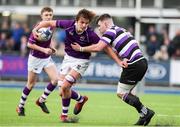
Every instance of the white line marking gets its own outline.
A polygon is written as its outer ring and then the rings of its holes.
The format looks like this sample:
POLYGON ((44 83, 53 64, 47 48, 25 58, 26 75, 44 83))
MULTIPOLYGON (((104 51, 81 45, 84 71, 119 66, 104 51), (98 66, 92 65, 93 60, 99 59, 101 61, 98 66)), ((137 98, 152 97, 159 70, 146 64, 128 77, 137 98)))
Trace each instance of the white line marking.
POLYGON ((173 115, 161 114, 157 114, 157 116, 162 117, 178 117, 179 119, 180 115, 173 115))

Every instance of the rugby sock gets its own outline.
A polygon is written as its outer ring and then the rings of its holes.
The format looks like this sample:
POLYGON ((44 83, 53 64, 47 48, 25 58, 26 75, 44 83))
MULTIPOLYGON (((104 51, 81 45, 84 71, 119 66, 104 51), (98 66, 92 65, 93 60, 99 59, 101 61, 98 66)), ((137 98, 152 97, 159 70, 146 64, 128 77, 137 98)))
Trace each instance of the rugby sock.
POLYGON ((45 102, 45 101, 49 95, 56 87, 56 85, 52 85, 52 83, 49 83, 47 87, 45 88, 44 92, 39 99, 39 101, 40 103, 45 102))
POLYGON ((143 112, 140 110, 144 107, 140 101, 139 98, 129 93, 126 93, 123 97, 123 99, 122 97, 123 101, 132 106, 135 107, 138 112, 139 113, 143 112))
POLYGON ((62 99, 62 115, 66 115, 67 116, 70 103, 70 98, 64 98, 66 99, 62 99))
POLYGON ((24 107, 27 97, 29 94, 31 90, 28 89, 26 85, 23 90, 22 94, 19 105, 17 106, 21 107, 19 108, 24 107))
MULTIPOLYGON (((71 99, 73 99, 79 102, 82 102, 83 101, 83 97, 77 92, 71 89, 71 99)), ((63 85, 63 81, 59 80, 58 82, 58 86, 61 87, 63 85)))
POLYGON ((140 115, 140 117, 144 117, 147 113, 148 109, 144 106, 141 108, 141 112, 139 113, 140 115))
POLYGON ((73 99, 79 102, 80 104, 83 100, 83 97, 77 92, 73 90, 71 90, 71 99, 73 99))

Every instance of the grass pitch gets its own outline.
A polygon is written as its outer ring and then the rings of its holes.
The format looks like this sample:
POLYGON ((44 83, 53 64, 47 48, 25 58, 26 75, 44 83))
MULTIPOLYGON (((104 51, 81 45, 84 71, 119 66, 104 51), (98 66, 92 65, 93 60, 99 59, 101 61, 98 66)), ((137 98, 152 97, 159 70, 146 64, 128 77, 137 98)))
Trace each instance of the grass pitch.
MULTIPOLYGON (((59 122, 59 116, 61 112, 61 100, 58 94, 58 90, 56 90, 51 94, 47 100, 47 105, 50 111, 50 114, 45 114, 41 111, 39 107, 35 105, 35 102, 40 95, 42 94, 43 90, 35 89, 31 92, 28 98, 25 108, 26 117, 18 117, 15 111, 17 105, 18 105, 21 94, 21 89, 0 88, 0 126, 24 126, 22 127, 33 126, 39 127, 41 126, 46 127, 44 126, 65 127, 71 127, 75 126, 77 127, 82 126, 89 127, 93 126, 94 127, 107 126, 105 127, 120 126, 131 126, 137 121, 139 116, 136 111, 133 107, 129 106, 116 97, 116 93, 110 92, 92 92, 80 91, 80 93, 85 94, 90 98, 79 115, 75 116, 79 118, 79 122, 74 124, 64 123, 59 122)), ((166 95, 148 94, 139 95, 140 98, 145 105, 152 109, 156 112, 155 116, 152 119, 149 125, 152 126, 180 126, 180 95, 166 95)), ((69 112, 69 116, 74 116, 72 112, 73 112, 73 107, 76 101, 72 100, 71 105, 69 112)))

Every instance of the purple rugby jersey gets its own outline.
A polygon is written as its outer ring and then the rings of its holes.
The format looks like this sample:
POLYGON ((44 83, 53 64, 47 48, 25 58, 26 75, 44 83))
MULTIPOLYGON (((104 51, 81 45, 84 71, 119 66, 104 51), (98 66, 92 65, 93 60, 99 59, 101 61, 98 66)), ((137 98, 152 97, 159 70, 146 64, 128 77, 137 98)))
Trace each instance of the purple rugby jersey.
POLYGON ((116 50, 118 54, 121 58, 125 58, 129 59, 128 63, 130 63, 134 61, 143 57, 143 55, 140 49, 139 48, 138 44, 137 42, 131 34, 123 28, 117 26, 113 26, 104 33, 101 39, 104 42, 110 45, 116 50))
POLYGON ((98 35, 90 28, 88 27, 86 31, 85 31, 81 34, 77 34, 76 32, 75 25, 75 21, 73 20, 57 20, 56 23, 56 27, 60 27, 59 28, 65 29, 66 34, 65 43, 65 51, 68 55, 76 58, 85 59, 89 59, 89 58, 91 55, 91 53, 75 51, 73 48, 72 50, 71 43, 76 42, 83 47, 84 46, 88 46, 92 44, 98 43, 99 39, 98 35))
MULTIPOLYGON (((40 41, 34 38, 32 32, 28 40, 28 43, 35 44, 41 47, 45 48, 49 48, 50 46, 52 36, 48 41, 40 41)), ((40 58, 44 59, 42 58, 48 58, 50 55, 44 53, 36 50, 30 49, 30 54, 35 57, 40 58)), ((53 28, 49 28, 52 30, 53 32, 53 28)))

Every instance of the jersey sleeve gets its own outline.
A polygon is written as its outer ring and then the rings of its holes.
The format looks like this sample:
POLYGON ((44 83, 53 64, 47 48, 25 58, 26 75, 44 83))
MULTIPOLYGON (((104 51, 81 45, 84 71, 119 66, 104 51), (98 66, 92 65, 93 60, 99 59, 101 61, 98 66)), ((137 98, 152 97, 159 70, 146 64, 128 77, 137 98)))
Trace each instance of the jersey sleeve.
POLYGON ((73 25, 75 22, 74 20, 56 20, 56 27, 58 27, 64 29, 65 29, 73 25))
POLYGON ((116 36, 116 31, 113 29, 108 29, 103 35, 100 40, 101 40, 106 43, 108 44, 112 44, 113 41, 116 36))
POLYGON ((28 40, 28 43, 34 44, 37 40, 34 38, 32 33, 31 33, 28 40))

